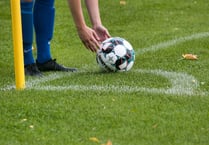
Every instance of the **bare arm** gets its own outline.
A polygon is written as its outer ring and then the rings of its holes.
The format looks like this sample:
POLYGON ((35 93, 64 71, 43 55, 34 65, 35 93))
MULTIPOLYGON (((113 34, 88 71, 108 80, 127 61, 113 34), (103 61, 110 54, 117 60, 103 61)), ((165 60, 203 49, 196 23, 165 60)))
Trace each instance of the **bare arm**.
POLYGON ((83 13, 81 5, 81 0, 68 0, 69 5, 74 21, 77 29, 81 29, 86 26, 84 19, 83 13))
POLYGON ((71 11, 72 16, 74 20, 74 22, 76 26, 78 34, 81 40, 87 49, 92 50, 90 51, 96 52, 99 46, 98 38, 99 40, 99 38, 94 30, 93 30, 86 25, 84 18, 81 4, 81 0, 68 0, 69 7, 71 11))
POLYGON ((110 37, 106 28, 102 26, 99 11, 98 4, 98 0, 86 0, 86 6, 88 10, 89 15, 93 26, 93 29, 89 28, 86 24, 84 18, 82 9, 81 0, 68 0, 69 7, 71 11, 72 16, 74 20, 78 33, 79 36, 81 40, 86 47, 86 48, 92 50, 90 51, 96 52, 100 44, 98 43, 101 41, 102 41, 108 37, 110 37))
POLYGON ((106 39, 110 37, 108 30, 102 25, 101 17, 100 16, 99 5, 98 0, 85 0, 86 8, 87 6, 88 14, 89 14, 93 29, 95 30, 100 39, 100 42, 105 40, 106 39))
POLYGON ((90 18, 91 22, 93 27, 99 25, 103 24, 101 22, 101 21, 99 9, 98 2, 98 0, 85 0, 85 2, 90 18))

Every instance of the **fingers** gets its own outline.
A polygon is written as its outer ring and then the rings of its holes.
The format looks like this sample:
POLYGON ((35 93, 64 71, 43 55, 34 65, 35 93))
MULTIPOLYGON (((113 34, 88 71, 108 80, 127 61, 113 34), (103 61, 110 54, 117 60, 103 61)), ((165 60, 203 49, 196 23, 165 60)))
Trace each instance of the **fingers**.
POLYGON ((98 49, 100 45, 99 42, 99 38, 97 34, 95 34, 97 33, 93 31, 92 34, 93 37, 88 41, 86 43, 87 48, 89 48, 92 52, 96 52, 98 49))
POLYGON ((99 39, 101 42, 105 40, 106 40, 106 39, 111 37, 108 31, 104 26, 100 25, 98 26, 94 26, 93 28, 99 37, 99 39))
POLYGON ((100 39, 98 35, 97 36, 96 32, 93 32, 94 40, 95 44, 97 47, 97 48, 101 45, 99 43, 100 39))
POLYGON ((92 42, 83 42, 83 43, 87 49, 88 49, 93 52, 96 52, 98 48, 99 47, 95 47, 97 46, 92 42))
POLYGON ((92 51, 92 52, 96 52, 98 49, 100 45, 98 41, 94 38, 84 41, 82 41, 86 48, 92 51))
POLYGON ((111 37, 111 36, 107 30, 105 32, 105 37, 106 39, 111 37))
POLYGON ((98 48, 99 50, 100 44, 101 42, 110 37, 110 36, 107 30, 102 27, 100 28, 101 27, 97 27, 101 29, 98 29, 94 30, 88 27, 84 28, 86 29, 80 29, 82 30, 78 31, 79 36, 86 48, 92 51, 93 52, 97 52, 98 48))

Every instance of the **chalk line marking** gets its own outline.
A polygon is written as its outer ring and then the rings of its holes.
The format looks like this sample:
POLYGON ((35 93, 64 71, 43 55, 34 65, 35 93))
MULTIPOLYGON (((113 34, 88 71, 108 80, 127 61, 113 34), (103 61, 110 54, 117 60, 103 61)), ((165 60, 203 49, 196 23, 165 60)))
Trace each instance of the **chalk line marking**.
POLYGON ((171 40, 164 42, 154 45, 150 46, 150 47, 138 49, 136 52, 136 54, 144 54, 144 53, 152 51, 153 52, 163 49, 164 49, 171 46, 179 44, 184 42, 193 40, 202 38, 209 37, 209 32, 201 32, 203 33, 198 33, 190 35, 191 36, 180 37, 176 39, 171 40))
MULTIPOLYGON (((169 72, 160 70, 135 70, 136 72, 141 73, 152 73, 156 75, 160 75, 166 78, 171 82, 172 86, 171 88, 160 88, 162 89, 156 88, 146 88, 142 87, 118 86, 111 85, 105 86, 84 86, 80 85, 58 86, 52 86, 50 85, 46 86, 46 85, 42 86, 41 83, 42 83, 58 79, 63 77, 70 76, 69 73, 62 73, 56 74, 56 73, 46 76, 45 77, 40 79, 28 80, 29 81, 25 83, 28 89, 44 90, 55 90, 59 91, 64 90, 82 90, 103 91, 105 90, 110 91, 135 92, 139 92, 144 91, 142 92, 159 93, 169 94, 184 95, 195 95, 196 93, 196 89, 198 88, 199 84, 197 80, 192 76, 188 75, 184 73, 169 72), (190 82, 193 81, 193 83, 190 82)), ((175 45, 179 44, 184 42, 202 38, 207 37, 209 36, 209 32, 201 32, 203 33, 198 33, 190 35, 191 36, 182 37, 150 46, 150 47, 140 49, 136 52, 136 56, 137 54, 141 54, 152 51, 153 52, 175 45)), ((15 88, 14 84, 9 86, 4 87, 6 88, 0 88, 2 91, 14 89, 15 88)), ((202 94, 200 95, 208 94, 208 92, 202 93, 198 92, 198 95, 202 94)))
POLYGON ((92 85, 88 86, 84 85, 77 85, 59 86, 45 85, 43 86, 36 82, 35 83, 27 84, 29 85, 28 89, 37 90, 59 91, 67 90, 81 91, 97 91, 110 92, 110 91, 118 93, 120 92, 127 93, 140 92, 157 93, 161 93, 175 95, 187 95, 189 96, 197 94, 196 88, 197 89, 199 85, 199 84, 197 80, 194 77, 184 73, 169 72, 161 70, 147 70, 137 69, 137 70, 132 71, 140 74, 141 73, 148 73, 161 76, 167 78, 170 82, 172 87, 168 88, 148 88, 140 87, 134 86, 136 87, 125 85, 119 86, 115 86, 114 84, 99 86, 101 85, 92 85))
MULTIPOLYGON (((28 88, 32 88, 36 86, 41 84, 42 83, 55 80, 57 79, 71 75, 71 73, 65 73, 61 72, 63 73, 54 73, 47 76, 42 77, 38 78, 33 78, 27 81, 26 84, 26 89, 28 88)), ((0 89, 2 91, 10 90, 15 89, 15 85, 9 85, 5 87, 0 89)))

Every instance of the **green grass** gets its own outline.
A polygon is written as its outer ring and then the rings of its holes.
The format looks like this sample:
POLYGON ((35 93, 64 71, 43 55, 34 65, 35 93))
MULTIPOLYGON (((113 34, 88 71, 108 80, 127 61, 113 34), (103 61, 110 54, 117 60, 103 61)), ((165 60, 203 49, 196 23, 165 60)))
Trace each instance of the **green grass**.
MULTIPOLYGON (((112 36, 118 36, 126 38, 133 46, 136 52, 136 58, 134 66, 130 72, 122 73, 101 73, 96 63, 95 55, 84 48, 77 35, 66 1, 56 1, 56 20, 54 37, 52 43, 52 56, 64 65, 69 66, 77 67, 80 72, 71 74, 67 73, 44 73, 44 77, 40 79, 30 77, 26 77, 27 87, 25 90, 19 91, 13 89, 1 90, 9 86, 15 85, 12 36, 11 27, 10 5, 9 1, 3 0, 0 3, 0 90, 0 145, 7 145, 91 145, 100 145, 106 143, 108 139, 115 145, 209 145, 209 97, 208 93, 209 87, 209 79, 208 75, 209 61, 209 36, 207 36, 177 43, 156 51, 150 51, 142 53, 145 48, 149 48, 158 44, 204 32, 209 32, 208 10, 209 4, 206 0, 193 1, 189 0, 126 0, 126 5, 119 5, 120 1, 106 0, 101 0, 100 4, 101 16, 104 24, 109 30, 112 36), (184 53, 190 53, 197 54, 199 58, 197 61, 179 60, 184 53), (177 88, 182 85, 177 82, 186 82, 190 88, 177 88), (166 93, 165 90, 173 87, 172 85, 176 87, 174 93, 166 93), (99 143, 89 140, 90 137, 95 137, 99 139, 99 143), (174 85, 171 79, 176 75, 177 84, 174 85), (183 92, 187 89, 191 89, 191 95, 183 92), (166 73, 170 73, 171 77, 166 77, 166 73), (127 90, 123 91, 124 85, 127 90), (58 90, 49 90, 53 88, 58 90), (134 90, 135 87, 138 91, 134 90)), ((86 23, 90 24, 88 18, 86 23)))

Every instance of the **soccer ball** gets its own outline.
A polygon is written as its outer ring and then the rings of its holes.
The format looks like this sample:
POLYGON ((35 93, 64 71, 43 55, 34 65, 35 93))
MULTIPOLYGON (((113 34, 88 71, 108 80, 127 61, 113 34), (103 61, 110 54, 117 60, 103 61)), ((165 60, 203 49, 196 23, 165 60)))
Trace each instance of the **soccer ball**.
POLYGON ((118 37, 111 37, 102 42, 100 46, 100 49, 97 51, 96 58, 98 64, 103 70, 115 72, 128 71, 131 69, 134 63, 135 59, 135 53, 133 48, 130 43, 126 40, 122 38, 118 37))

